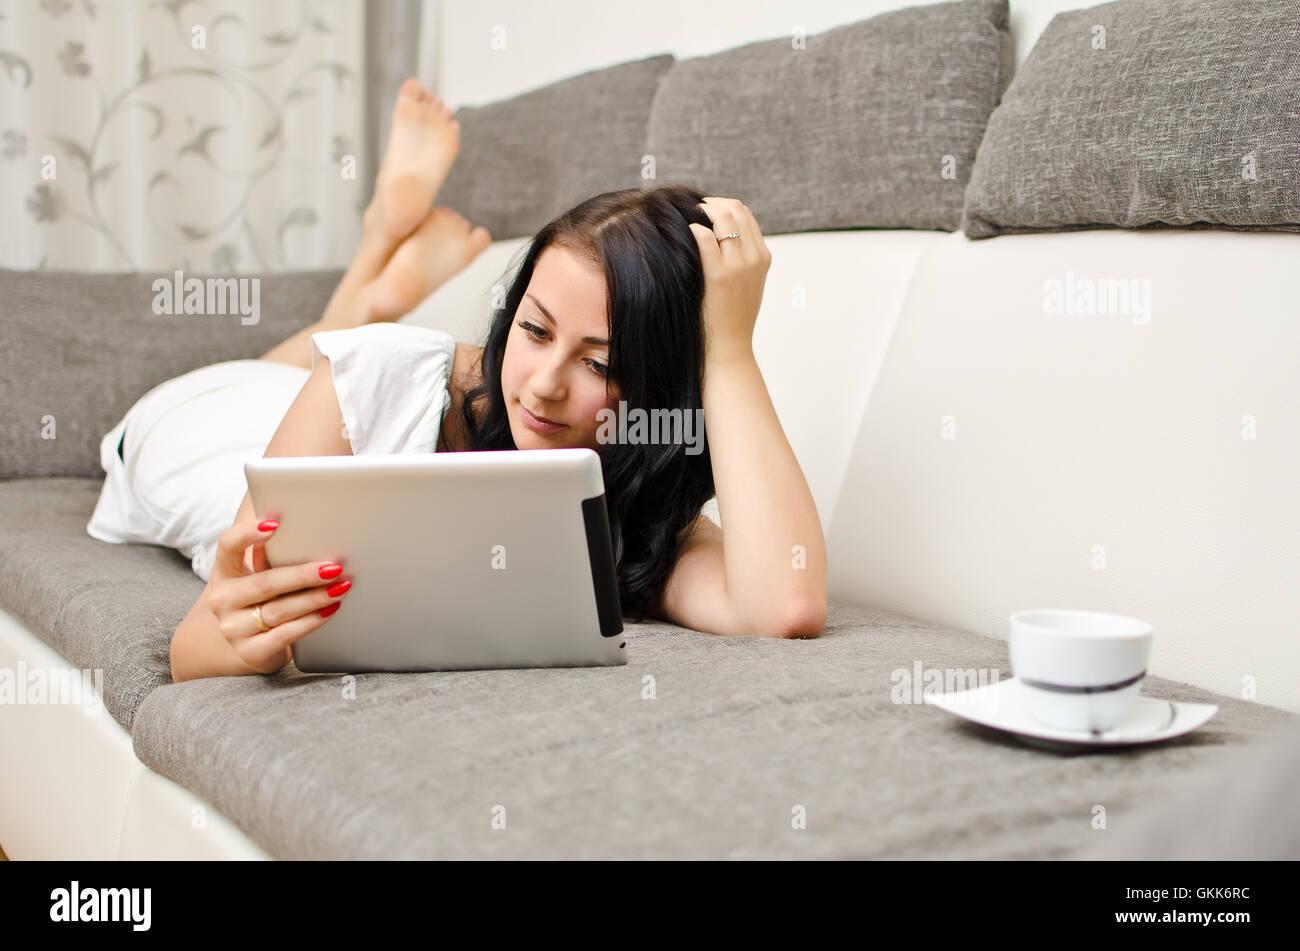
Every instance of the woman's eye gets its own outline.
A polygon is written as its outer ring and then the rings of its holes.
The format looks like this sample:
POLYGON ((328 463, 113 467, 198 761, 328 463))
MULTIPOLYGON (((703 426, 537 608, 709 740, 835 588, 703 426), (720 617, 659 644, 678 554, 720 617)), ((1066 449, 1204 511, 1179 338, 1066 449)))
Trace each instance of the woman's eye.
MULTIPOLYGON (((522 320, 518 325, 536 340, 540 340, 544 336, 544 331, 532 324, 522 320)), ((597 361, 589 359, 586 362, 590 365, 597 374, 603 377, 607 376, 608 372, 608 366, 597 361)))

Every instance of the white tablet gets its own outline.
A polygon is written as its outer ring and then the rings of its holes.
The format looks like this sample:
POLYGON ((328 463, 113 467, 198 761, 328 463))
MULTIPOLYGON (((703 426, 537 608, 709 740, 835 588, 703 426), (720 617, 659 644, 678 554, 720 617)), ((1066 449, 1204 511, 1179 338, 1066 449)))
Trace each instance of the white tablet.
POLYGON ((328 622, 292 645, 295 665, 304 672, 412 671, 487 668, 616 665, 627 661, 600 459, 590 448, 262 458, 244 465, 251 499, 258 518, 279 518, 280 526, 264 547, 271 567, 320 560, 338 561, 354 584, 328 622))

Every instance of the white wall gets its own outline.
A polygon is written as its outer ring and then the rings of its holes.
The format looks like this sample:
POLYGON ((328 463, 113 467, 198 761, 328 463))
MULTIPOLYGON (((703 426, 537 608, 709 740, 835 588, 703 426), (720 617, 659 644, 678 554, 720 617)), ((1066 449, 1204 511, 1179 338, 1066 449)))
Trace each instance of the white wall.
MULTIPOLYGON (((441 3, 440 52, 436 66, 436 91, 452 108, 488 103, 591 70, 666 52, 681 58, 711 53, 752 42, 790 35, 797 24, 809 35, 895 9, 928 3, 900 3, 893 0, 818 0, 804 3, 787 0, 664 0, 648 5, 610 3, 606 0, 567 0, 543 4, 530 0, 477 0, 441 3), (504 49, 493 49, 493 35, 504 36, 504 49)), ((1074 0, 1012 0, 1011 9, 1017 64, 1022 63, 1039 34, 1056 12, 1092 5, 1074 0)))

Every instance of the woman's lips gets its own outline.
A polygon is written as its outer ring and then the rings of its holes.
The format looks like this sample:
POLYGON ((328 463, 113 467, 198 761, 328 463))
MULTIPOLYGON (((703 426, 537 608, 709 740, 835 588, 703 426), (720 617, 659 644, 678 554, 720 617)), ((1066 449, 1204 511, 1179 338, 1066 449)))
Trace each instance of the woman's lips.
POLYGON ((564 424, 555 423, 547 421, 535 416, 521 403, 521 411, 523 416, 523 420, 528 427, 539 433, 552 433, 564 428, 564 424))

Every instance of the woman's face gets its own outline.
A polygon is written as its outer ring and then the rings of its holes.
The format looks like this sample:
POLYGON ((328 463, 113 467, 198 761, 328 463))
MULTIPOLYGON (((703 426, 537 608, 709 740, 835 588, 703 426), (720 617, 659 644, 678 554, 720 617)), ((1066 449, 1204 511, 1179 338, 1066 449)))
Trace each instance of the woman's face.
POLYGON ((537 449, 587 447, 600 452, 604 447, 596 442, 596 432, 603 422, 596 416, 601 409, 617 410, 620 395, 616 384, 605 390, 609 351, 606 328, 607 294, 603 273, 562 246, 550 245, 539 255, 524 298, 514 316, 503 359, 501 381, 513 438, 517 449, 537 449), (563 426, 545 433, 531 427, 524 409, 563 426))

